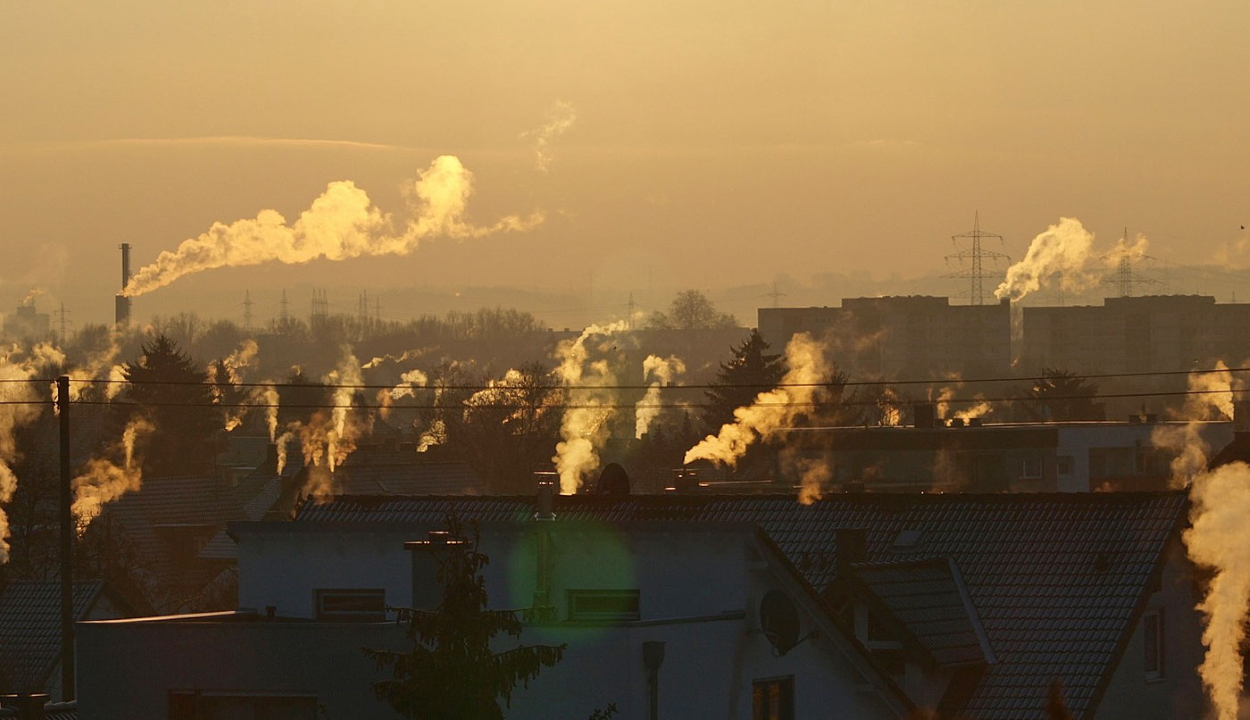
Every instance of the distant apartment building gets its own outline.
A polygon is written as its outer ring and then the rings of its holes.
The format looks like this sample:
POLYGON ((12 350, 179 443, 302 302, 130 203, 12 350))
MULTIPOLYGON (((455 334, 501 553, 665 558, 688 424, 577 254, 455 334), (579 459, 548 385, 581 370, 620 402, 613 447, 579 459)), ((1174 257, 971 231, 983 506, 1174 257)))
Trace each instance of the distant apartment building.
POLYGON ((50 334, 50 316, 46 313, 38 313, 33 302, 17 306, 14 313, 5 317, 3 327, 5 336, 11 340, 22 340, 31 341, 46 340, 50 334))
POLYGON ((955 373, 963 377, 1003 377, 1011 371, 1011 329, 1010 306, 1006 300, 994 305, 950 305, 949 298, 926 296, 895 296, 890 297, 842 299, 841 307, 759 308, 758 325, 761 335, 774 349, 781 350, 794 334, 805 332, 825 341, 839 369, 855 377, 918 378, 944 377, 955 373))
MULTIPOLYGON (((1163 421, 1151 417, 1115 422, 965 424, 959 421, 927 427, 804 427, 789 429, 785 440, 791 463, 779 462, 776 473, 783 483, 798 483, 799 468, 816 462, 829 469, 829 489, 858 490, 873 492, 1028 492, 1157 491, 1170 487, 1171 463, 1180 451, 1179 438, 1184 437, 1185 422, 1163 421)), ((1212 453, 1226 447, 1234 439, 1234 424, 1225 420, 1197 423, 1197 435, 1212 453)))
POLYGON ((1080 373, 1178 371, 1211 366, 1218 360, 1237 365, 1250 357, 1250 304, 1216 304, 1214 297, 1193 295, 1106 298, 1103 306, 1041 307, 1024 307, 1022 313, 1023 346, 1020 366, 1026 371, 1053 368, 1080 373))

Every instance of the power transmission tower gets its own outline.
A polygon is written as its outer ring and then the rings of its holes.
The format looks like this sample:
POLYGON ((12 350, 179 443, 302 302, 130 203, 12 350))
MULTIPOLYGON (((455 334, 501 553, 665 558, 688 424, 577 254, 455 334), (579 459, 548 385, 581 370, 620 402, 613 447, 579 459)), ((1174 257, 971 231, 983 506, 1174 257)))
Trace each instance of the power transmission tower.
POLYGON ((772 307, 776 309, 779 305, 779 299, 788 296, 784 293, 779 292, 778 283, 774 281, 772 292, 763 294, 763 297, 768 297, 772 299, 772 307))
POLYGON ((62 300, 59 309, 56 313, 58 319, 60 331, 59 342, 62 346, 68 341, 68 332, 67 328, 70 323, 68 321, 69 311, 66 310, 62 300))
POLYGON ((283 289, 280 304, 280 315, 281 321, 284 326, 289 322, 289 303, 286 291, 283 289))
POLYGON ((986 239, 997 239, 1001 245, 1003 241, 1002 235, 981 231, 979 224, 979 211, 974 216, 974 227, 972 231, 951 236, 953 243, 958 247, 969 241, 971 246, 962 248, 955 253, 945 257, 948 263, 953 260, 958 262, 960 266, 971 266, 965 269, 947 275, 944 277, 966 279, 970 280, 969 301, 971 305, 983 305, 985 300, 984 285, 985 279, 997 279, 999 275, 998 271, 986 269, 987 260, 991 267, 1002 261, 1010 262, 1010 257, 1003 253, 985 249, 982 241, 986 239))
POLYGON ((374 306, 374 318, 376 323, 381 324, 382 318, 381 311, 380 298, 375 295, 374 306))
POLYGON ((244 331, 247 333, 251 333, 252 329, 252 321, 253 317, 252 310, 253 303, 250 299, 250 291, 245 289, 245 300, 243 301, 244 313, 244 331))
POLYGON ((634 329, 634 318, 636 306, 633 293, 631 290, 627 304, 627 325, 630 330, 634 329))
MULTIPOLYGON (((1132 263, 1133 259, 1131 253, 1126 251, 1118 259, 1116 270, 1102 279, 1102 285, 1114 285, 1117 289, 1118 297, 1132 297, 1134 292, 1134 285, 1163 285, 1156 279, 1140 275, 1133 272, 1132 263)), ((1123 245, 1127 247, 1128 232, 1126 226, 1123 238, 1123 245)), ((1143 254, 1141 258, 1145 259, 1151 257, 1143 254)), ((1103 259, 1111 258, 1107 256, 1103 259)))

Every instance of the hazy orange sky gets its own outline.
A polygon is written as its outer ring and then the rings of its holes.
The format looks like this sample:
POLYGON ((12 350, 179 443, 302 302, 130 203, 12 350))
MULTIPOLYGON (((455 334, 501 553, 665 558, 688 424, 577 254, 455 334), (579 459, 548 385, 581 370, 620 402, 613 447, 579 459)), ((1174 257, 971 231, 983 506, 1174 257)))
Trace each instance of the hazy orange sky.
MULTIPOLYGON (((0 185, 0 245, 10 259, 0 273, 0 310, 8 310, 34 285, 48 288, 42 308, 63 299, 78 322, 111 318, 119 242, 133 243, 136 267, 210 227, 274 208, 292 219, 333 180, 352 179, 384 210, 401 210, 400 186, 441 154, 456 154, 477 177, 469 212, 478 222, 543 208, 549 219, 533 231, 465 241, 433 239, 407 257, 207 271, 137 300, 138 317, 196 304, 218 292, 223 316, 237 316, 244 287, 271 306, 275 292, 317 286, 360 289, 505 285, 616 297, 651 286, 717 288, 832 273, 908 277, 943 272, 951 235, 969 229, 975 210, 1018 259, 1032 237, 1062 216, 1076 217, 1108 243, 1128 228, 1150 238, 1152 255, 1184 263, 1210 263, 1224 247, 1249 240, 1241 225, 1250 224, 1250 4, 1243 2, 898 2, 583 1, 422 3, 309 1, 177 3, 128 0, 108 3, 6 2, 0 30, 0 185), (576 124, 552 144, 549 172, 535 170, 532 135, 558 100, 575 107, 576 124)), ((428 308, 388 307, 388 315, 405 316, 428 308)), ((356 301, 343 290, 344 311, 356 301)))

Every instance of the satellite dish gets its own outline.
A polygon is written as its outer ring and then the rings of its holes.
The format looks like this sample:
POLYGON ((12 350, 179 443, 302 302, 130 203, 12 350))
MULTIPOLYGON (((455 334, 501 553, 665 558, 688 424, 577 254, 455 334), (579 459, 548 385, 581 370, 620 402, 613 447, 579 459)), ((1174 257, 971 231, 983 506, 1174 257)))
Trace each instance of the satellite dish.
POLYGON ((779 656, 784 655, 799 642, 800 622, 799 615, 794 602, 784 593, 775 589, 766 592, 760 603, 759 614, 761 628, 779 656))

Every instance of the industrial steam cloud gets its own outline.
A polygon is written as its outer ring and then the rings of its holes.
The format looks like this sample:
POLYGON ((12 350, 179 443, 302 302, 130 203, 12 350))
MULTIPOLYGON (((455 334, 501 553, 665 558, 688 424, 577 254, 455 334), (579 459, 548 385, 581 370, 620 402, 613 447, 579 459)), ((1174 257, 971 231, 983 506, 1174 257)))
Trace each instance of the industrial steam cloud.
POLYGON ((349 180, 335 181, 291 224, 278 212, 267 208, 254 217, 229 224, 215 223, 207 232, 182 242, 175 250, 162 252, 155 262, 141 269, 127 284, 122 294, 131 298, 161 288, 186 275, 216 268, 246 266, 277 261, 288 264, 306 263, 316 259, 342 260, 366 256, 403 255, 413 252, 424 238, 435 236, 469 239, 501 232, 529 230, 544 221, 543 212, 535 211, 526 216, 507 215, 488 225, 475 225, 466 218, 467 203, 473 192, 474 176, 456 156, 445 155, 438 157, 404 189, 411 216, 403 222, 377 208, 362 189, 349 180))

